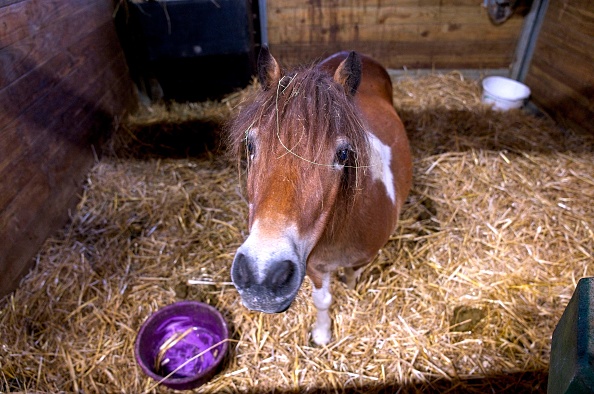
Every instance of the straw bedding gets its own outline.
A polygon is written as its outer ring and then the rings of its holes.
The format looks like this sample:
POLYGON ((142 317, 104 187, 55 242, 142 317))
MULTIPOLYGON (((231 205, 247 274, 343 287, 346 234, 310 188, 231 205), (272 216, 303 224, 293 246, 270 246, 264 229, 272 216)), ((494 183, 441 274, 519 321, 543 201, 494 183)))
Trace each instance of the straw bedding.
POLYGON ((22 281, 18 290, 4 300, 0 310, 0 392, 168 392, 144 376, 134 361, 133 346, 137 329, 152 312, 179 299, 201 300, 219 308, 228 320, 232 334, 231 350, 221 373, 196 392, 286 393, 291 392, 545 392, 551 335, 580 277, 594 275, 594 204, 594 138, 558 128, 552 121, 523 112, 497 113, 481 105, 479 84, 456 73, 397 80, 394 90, 395 104, 407 127, 414 155, 414 185, 396 233, 364 272, 355 291, 334 280, 333 342, 323 349, 310 344, 309 331, 314 315, 308 280, 291 308, 284 314, 268 315, 246 311, 229 279, 229 270, 234 252, 246 235, 246 202, 242 194, 240 168, 220 152, 219 136, 224 124, 255 85, 217 102, 157 105, 133 115, 119 126, 103 158, 92 169, 71 223, 47 242, 38 255, 36 268, 22 281))

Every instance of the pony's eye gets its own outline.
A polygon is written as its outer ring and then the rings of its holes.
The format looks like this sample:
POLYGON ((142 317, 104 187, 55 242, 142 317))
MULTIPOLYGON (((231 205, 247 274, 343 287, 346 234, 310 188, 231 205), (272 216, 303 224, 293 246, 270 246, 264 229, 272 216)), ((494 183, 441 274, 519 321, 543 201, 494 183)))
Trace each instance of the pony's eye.
POLYGON ((250 159, 252 159, 255 153, 256 148, 255 145, 255 144, 251 138, 248 138, 246 142, 246 148, 250 159))
POLYGON ((337 164, 342 165, 346 163, 349 158, 350 151, 350 147, 346 146, 341 146, 336 152, 336 160, 337 164))

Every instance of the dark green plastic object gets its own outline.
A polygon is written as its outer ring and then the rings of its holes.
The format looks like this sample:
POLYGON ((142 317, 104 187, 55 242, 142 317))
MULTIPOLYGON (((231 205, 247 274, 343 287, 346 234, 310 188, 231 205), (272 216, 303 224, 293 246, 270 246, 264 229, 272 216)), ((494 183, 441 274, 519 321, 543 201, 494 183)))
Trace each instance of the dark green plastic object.
POLYGON ((594 393, 594 277, 581 279, 552 336, 552 345, 547 394, 589 394, 594 393))

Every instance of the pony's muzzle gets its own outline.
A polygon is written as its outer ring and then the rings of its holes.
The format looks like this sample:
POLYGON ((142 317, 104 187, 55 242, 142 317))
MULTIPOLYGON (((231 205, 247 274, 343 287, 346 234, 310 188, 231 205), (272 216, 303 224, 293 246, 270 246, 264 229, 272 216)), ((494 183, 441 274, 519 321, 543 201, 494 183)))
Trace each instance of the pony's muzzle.
POLYGON ((231 278, 241 297, 244 305, 249 309, 268 313, 276 313, 283 312, 289 307, 296 296, 305 275, 305 270, 296 262, 290 259, 260 262, 241 252, 237 252, 231 270, 231 278))

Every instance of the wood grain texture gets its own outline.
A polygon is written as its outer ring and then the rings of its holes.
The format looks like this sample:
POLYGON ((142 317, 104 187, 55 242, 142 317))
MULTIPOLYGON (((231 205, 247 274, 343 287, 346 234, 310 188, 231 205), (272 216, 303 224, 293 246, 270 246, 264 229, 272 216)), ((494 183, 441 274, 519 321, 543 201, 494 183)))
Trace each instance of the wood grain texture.
POLYGON ((269 43, 273 54, 291 66, 319 58, 338 50, 355 49, 372 55, 387 67, 396 69, 405 67, 412 68, 506 68, 513 62, 514 53, 524 18, 517 14, 502 25, 496 26, 491 23, 486 11, 479 2, 462 0, 458 1, 416 0, 361 1, 349 0, 294 2, 286 0, 268 0, 267 5, 269 43))
MULTIPOLYGON (((7 38, 0 37, 0 42, 3 49, 4 56, 0 57, 0 86, 6 86, 55 56, 68 51, 68 48, 82 38, 95 31, 98 27, 111 20, 111 6, 108 0, 96 0, 80 7, 69 7, 71 14, 55 20, 55 23, 42 27, 16 28, 24 34, 27 32, 31 33, 12 43, 14 35, 9 32, 7 38)), ((42 12, 45 7, 41 7, 35 12, 42 12)), ((20 18, 26 18, 27 14, 21 14, 20 18)), ((13 18, 19 17, 13 14, 13 18)))
POLYGON ((26 0, 0 8, 0 89, 0 211, 0 236, 5 242, 0 243, 0 297, 14 289, 20 276, 26 272, 33 262, 32 258, 44 240, 68 220, 68 210, 75 206, 86 173, 94 159, 92 147, 110 132, 113 118, 132 108, 136 102, 126 63, 118 41, 112 19, 113 4, 110 0, 26 0))
POLYGON ((547 112, 559 122, 567 127, 594 133, 594 124, 591 120, 594 116, 594 2, 587 0, 567 0, 560 2, 550 2, 545 17, 537 42, 531 64, 525 81, 532 91, 532 98, 536 104, 547 112))

